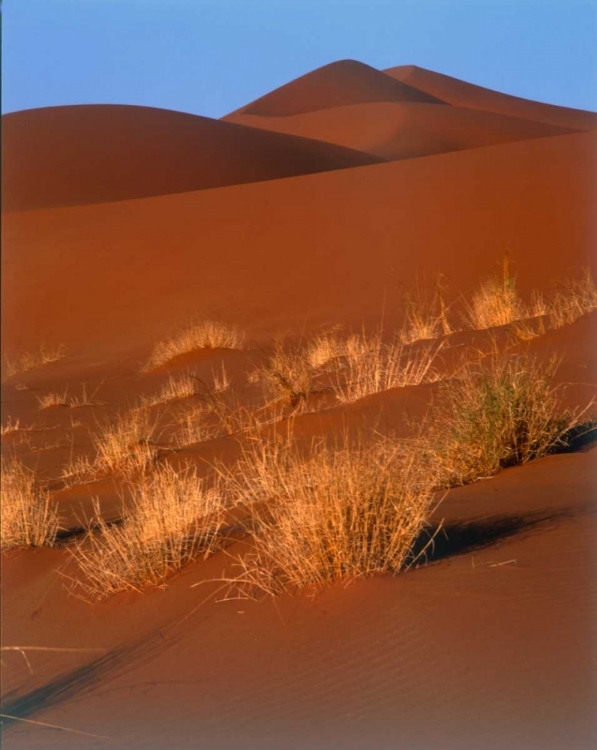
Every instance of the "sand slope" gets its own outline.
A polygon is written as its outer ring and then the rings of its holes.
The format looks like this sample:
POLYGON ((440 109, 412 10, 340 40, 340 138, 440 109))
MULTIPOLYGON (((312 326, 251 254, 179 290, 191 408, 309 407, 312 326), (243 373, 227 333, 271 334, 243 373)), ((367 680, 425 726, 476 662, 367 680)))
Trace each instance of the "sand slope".
POLYGON ((234 124, 187 114, 143 107, 108 105, 85 105, 29 110, 3 116, 3 161, 2 184, 4 209, 10 211, 105 202, 224 186, 373 163, 379 159, 364 154, 291 136, 272 134, 234 124))
POLYGON ((574 134, 283 180, 118 203, 12 214, 4 219, 3 318, 6 350, 35 348, 41 342, 66 345, 71 354, 84 351, 102 357, 141 344, 149 344, 192 318, 218 315, 246 326, 252 333, 337 322, 359 326, 365 320, 379 322, 383 307, 390 326, 402 302, 401 288, 412 286, 417 276, 445 273, 451 285, 451 295, 468 294, 509 249, 522 289, 543 288, 574 270, 593 263, 597 227, 594 221, 595 190, 593 162, 597 143, 595 134, 574 134))
POLYGON ((244 114, 227 116, 226 120, 254 127, 317 139, 366 152, 386 160, 397 160, 515 141, 565 134, 573 131, 567 128, 479 110, 422 103, 392 103, 383 102, 341 106, 292 116, 276 117, 244 114))
POLYGON ((531 101, 485 88, 416 66, 408 65, 388 68, 383 72, 395 79, 430 95, 440 97, 452 105, 477 109, 528 119, 581 130, 593 129, 597 127, 597 114, 595 113, 531 101))

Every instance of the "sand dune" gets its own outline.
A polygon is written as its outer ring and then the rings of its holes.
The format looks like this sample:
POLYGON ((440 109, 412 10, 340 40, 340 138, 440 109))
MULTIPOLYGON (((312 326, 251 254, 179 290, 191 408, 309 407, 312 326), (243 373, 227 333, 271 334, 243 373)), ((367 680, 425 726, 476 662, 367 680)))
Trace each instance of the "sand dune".
MULTIPOLYGON (((462 301, 498 266, 500 288, 551 293, 553 283, 596 265, 595 178, 596 134, 597 115, 518 99, 410 66, 381 71, 346 60, 309 73, 219 121, 155 109, 105 105, 34 110, 4 117, 2 325, 6 357, 64 346, 64 357, 2 380, 3 450, 18 457, 63 515, 63 544, 81 539, 83 518, 118 519, 135 473, 69 471, 74 459, 98 460, 98 431, 127 413, 146 416, 152 433, 113 438, 124 455, 146 448, 152 456, 143 473, 190 464, 206 477, 217 460, 228 466, 261 436, 293 432, 302 447, 353 428, 411 436, 441 397, 465 351, 473 357, 491 350, 563 361, 554 382, 563 388, 563 407, 584 408, 597 391, 596 309, 554 330, 542 330, 539 312, 526 332, 509 326, 467 330, 462 301), (330 386, 309 393, 305 411, 268 394, 253 376, 281 332, 299 343, 324 326, 341 325, 341 334, 384 326, 389 333, 404 322, 406 291, 435 291, 438 272, 454 333, 444 336, 431 381, 379 390, 346 404, 330 386), (241 413, 277 414, 280 421, 172 441, 186 413, 204 418, 212 401, 201 391, 159 400, 170 374, 209 384, 225 367, 230 381, 222 391, 241 413), (220 344, 183 353, 150 372, 143 368, 154 345, 183 325, 220 318, 246 330, 249 344, 240 351, 220 344), (62 407, 41 408, 44 396, 63 397, 62 407)), ((158 587, 121 593, 91 605, 67 589, 81 575, 68 548, 12 549, 3 554, 3 646, 43 649, 3 652, 3 714, 3 747, 284 748, 475 749, 589 749, 597 736, 595 681, 595 444, 587 432, 572 443, 573 452, 542 458, 451 491, 429 522, 443 525, 423 565, 397 576, 377 576, 303 596, 223 601, 222 575, 237 575, 231 556, 252 549, 248 534, 207 559, 197 559, 158 587)))
POLYGON ((387 160, 402 159, 562 134, 573 132, 571 129, 483 111, 453 106, 438 107, 432 104, 420 103, 390 103, 383 102, 343 106, 290 116, 276 117, 244 114, 228 116, 228 121, 279 132, 321 140, 365 152, 387 160))
POLYGON ((547 123, 580 130, 589 130, 597 127, 597 114, 595 113, 531 101, 485 88, 412 65, 408 65, 385 69, 385 73, 393 78, 430 95, 436 96, 455 106, 466 107, 547 123))
POLYGON ((281 117, 328 108, 368 102, 420 102, 442 104, 440 99, 405 83, 398 81, 367 65, 353 60, 343 60, 319 68, 288 83, 230 114, 247 114, 251 115, 281 117))
POLYGON ((114 201, 225 186, 374 163, 376 158, 343 148, 278 134, 267 134, 262 131, 193 115, 143 107, 108 105, 86 105, 29 110, 3 117, 3 203, 5 212, 114 201))

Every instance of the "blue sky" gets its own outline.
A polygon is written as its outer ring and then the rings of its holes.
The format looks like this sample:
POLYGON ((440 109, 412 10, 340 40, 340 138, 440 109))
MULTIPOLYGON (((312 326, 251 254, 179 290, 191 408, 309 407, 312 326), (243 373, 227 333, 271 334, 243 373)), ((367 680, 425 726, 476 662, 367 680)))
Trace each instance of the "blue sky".
POLYGON ((3 0, 3 112, 51 105, 89 103, 125 103, 160 107, 218 117, 312 69, 338 59, 353 58, 380 68, 403 64, 415 64, 516 95, 562 105, 597 110, 597 0, 3 0))

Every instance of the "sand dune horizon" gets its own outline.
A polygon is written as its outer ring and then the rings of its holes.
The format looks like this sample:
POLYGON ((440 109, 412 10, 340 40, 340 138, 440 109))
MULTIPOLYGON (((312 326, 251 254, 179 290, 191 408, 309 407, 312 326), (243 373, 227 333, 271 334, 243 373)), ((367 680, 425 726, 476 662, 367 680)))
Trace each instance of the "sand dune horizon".
MULTIPOLYGON (((597 221, 597 114, 514 97, 411 65, 379 70, 354 60, 341 60, 311 71, 218 119, 178 112, 117 104, 48 107, 3 116, 2 454, 22 468, 19 478, 61 516, 52 547, 18 544, 3 552, 3 741, 7 748, 167 747, 422 750, 436 747, 588 750, 597 736, 594 632, 597 621, 594 536, 597 369, 597 221), (291 434, 305 451, 352 434, 413 450, 413 467, 446 464, 432 490, 443 502, 425 518, 423 540, 435 539, 411 569, 350 577, 328 587, 264 597, 227 599, 229 581, 258 546, 259 523, 243 525, 255 502, 211 508, 224 546, 190 556, 178 570, 175 545, 188 543, 190 529, 177 524, 159 584, 149 586, 151 564, 127 590, 82 601, 80 557, 126 527, 140 487, 178 513, 188 500, 177 494, 186 480, 214 482, 212 497, 226 497, 244 483, 218 484, 256 446, 281 445, 291 434), (476 422, 451 465, 436 444, 418 443, 422 435, 462 435, 445 415, 450 394, 460 394, 496 361, 497 404, 539 410, 533 429, 557 436, 540 451, 516 418, 506 423, 524 445, 508 447, 492 470, 455 474, 464 457, 474 457, 496 414, 476 422), (543 412, 541 372, 549 372, 557 414, 543 412)), ((264 480, 257 505, 288 499, 287 486, 264 480)), ((305 490, 324 497, 326 472, 310 477, 305 490)), ((151 550, 158 537, 153 529, 132 551, 151 550)), ((94 567, 109 578, 114 558, 94 567)), ((203 496, 203 484, 192 484, 193 503, 203 496)))

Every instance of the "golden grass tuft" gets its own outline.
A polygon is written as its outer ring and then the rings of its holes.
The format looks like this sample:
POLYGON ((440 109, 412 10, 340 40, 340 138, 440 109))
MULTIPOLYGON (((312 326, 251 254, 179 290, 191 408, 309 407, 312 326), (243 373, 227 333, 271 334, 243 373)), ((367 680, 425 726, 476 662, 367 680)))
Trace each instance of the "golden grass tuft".
POLYGON ((170 375, 168 379, 157 393, 149 397, 145 397, 143 401, 146 406, 150 406, 167 402, 172 401, 180 400, 194 396, 197 392, 197 385, 196 381, 189 373, 176 376, 170 375))
POLYGON ((489 277, 473 295, 471 303, 467 307, 465 314, 466 321, 471 328, 479 330, 502 326, 528 316, 516 289, 515 280, 505 272, 503 277, 496 275, 489 277))
POLYGON ((209 411, 203 403, 186 410, 176 418, 176 428, 172 440, 173 444, 178 448, 184 447, 209 440, 213 438, 218 434, 216 429, 212 423, 208 420, 209 411))
POLYGON ((564 282, 556 292, 548 307, 548 322, 551 327, 558 328, 572 323, 584 315, 597 309, 597 289, 589 271, 585 270, 578 278, 571 278, 564 282))
POLYGON ((444 287, 442 276, 438 275, 433 294, 418 286, 414 294, 405 294, 406 311, 404 324, 399 335, 400 340, 406 345, 420 340, 429 340, 444 335, 449 335, 453 330, 447 315, 448 310, 444 300, 444 287))
POLYGON ((242 348, 244 341, 244 334, 237 328, 218 321, 204 321, 183 329, 169 339, 158 343, 155 347, 148 361, 143 368, 146 371, 158 368, 180 355, 201 349, 214 349, 219 348, 238 349, 242 348))
POLYGON ((64 357, 64 347, 62 344, 56 347, 51 347, 41 346, 40 349, 34 352, 27 352, 13 357, 5 356, 5 372, 8 377, 37 368, 45 364, 59 360, 64 357))
POLYGON ((148 585, 160 585, 173 573, 199 556, 206 557, 218 548, 219 534, 224 522, 224 509, 217 488, 209 488, 190 466, 178 474, 171 466, 164 466, 154 473, 144 476, 130 487, 131 499, 121 523, 110 525, 102 518, 97 508, 96 531, 90 532, 87 538, 75 545, 72 552, 84 577, 77 583, 88 597, 99 599, 124 590, 139 590, 148 585))
POLYGON ((335 388, 338 399, 343 403, 349 403, 375 393, 386 391, 393 388, 415 385, 436 380, 438 375, 432 366, 442 345, 434 342, 426 342, 410 347, 400 342, 385 343, 380 333, 370 336, 364 333, 349 338, 346 343, 346 364, 344 370, 338 375, 335 388))
POLYGON ((14 422, 12 417, 9 417, 7 422, 0 426, 0 434, 2 437, 19 432, 30 431, 34 429, 32 426, 28 427, 21 426, 20 420, 17 418, 14 422))
POLYGON ((95 470, 110 472, 114 471, 127 472, 143 469, 155 460, 157 453, 154 442, 156 438, 157 428, 157 417, 152 417, 146 410, 141 408, 119 415, 114 423, 106 423, 99 426, 97 431, 91 435, 96 451, 95 470))
POLYGON ((6 459, 2 458, 2 521, 0 525, 1 546, 2 550, 19 547, 53 545, 60 526, 59 514, 55 506, 51 501, 48 491, 38 486, 32 473, 15 458, 6 459))
POLYGON ((394 442, 382 440, 351 443, 346 438, 337 445, 316 444, 303 456, 290 441, 279 442, 259 440, 245 454, 231 475, 232 493, 237 503, 249 506, 251 518, 249 527, 254 539, 254 551, 237 560, 243 571, 230 584, 241 594, 252 595, 257 591, 274 594, 312 586, 321 586, 337 580, 383 573, 397 573, 415 562, 414 546, 426 525, 434 503, 434 482, 430 472, 423 471, 415 453, 394 442))
POLYGON ((271 396, 276 399, 281 399, 288 403, 293 409, 305 404, 312 389, 313 368, 310 364, 308 356, 304 350, 300 348, 292 350, 284 348, 283 343, 277 343, 273 351, 264 366, 260 368, 260 378, 271 396))
POLYGON ((231 380, 223 361, 219 369, 212 369, 213 390, 217 393, 221 393, 228 390, 231 385, 231 380))
POLYGON ((442 465, 443 484, 450 487, 493 475, 502 468, 523 464, 566 445, 568 431, 578 425, 583 412, 573 412, 561 406, 561 388, 553 383, 558 361, 542 362, 527 355, 496 354, 488 361, 469 365, 458 378, 445 383, 440 404, 431 414, 431 428, 426 440, 428 448, 442 465))
POLYGON ((329 369, 336 369, 341 366, 340 359, 345 352, 345 342, 339 339, 337 334, 338 328, 334 328, 317 335, 307 343, 305 356, 309 366, 314 370, 329 369))
POLYGON ((36 397, 38 401, 40 410, 58 407, 68 407, 70 404, 66 389, 62 394, 55 392, 50 392, 42 396, 38 396, 36 397))

